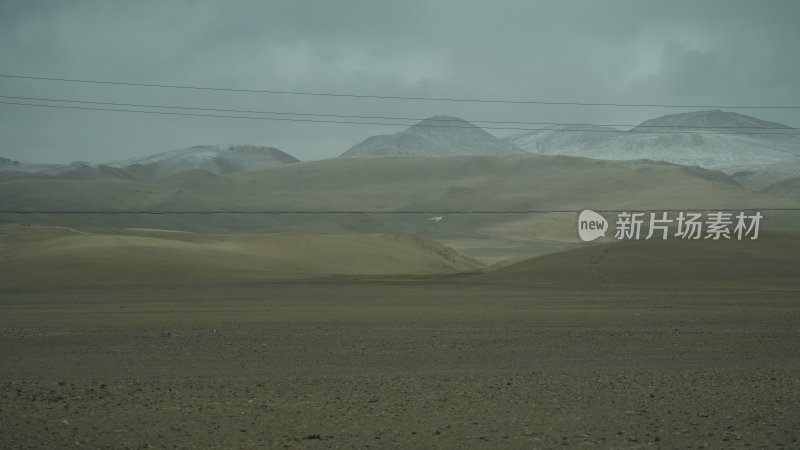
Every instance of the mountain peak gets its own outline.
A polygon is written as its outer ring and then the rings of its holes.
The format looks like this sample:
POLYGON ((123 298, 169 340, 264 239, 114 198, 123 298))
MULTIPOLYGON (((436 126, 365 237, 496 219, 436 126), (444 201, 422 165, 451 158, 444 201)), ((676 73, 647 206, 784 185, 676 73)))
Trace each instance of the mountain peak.
POLYGON ((459 127, 480 128, 473 124, 458 117, 445 115, 437 115, 424 119, 411 127, 459 127))
POLYGON ((779 129, 775 132, 784 132, 781 130, 791 128, 779 123, 766 121, 742 114, 715 109, 666 115, 645 121, 635 128, 634 131, 649 131, 659 129, 663 131, 680 131, 684 129, 696 129, 700 127, 709 131, 724 131, 742 129, 740 130, 763 131, 770 132, 770 129, 779 129), (756 128, 765 128, 768 130, 756 130, 756 128))
POLYGON ((455 155, 503 155, 522 154, 526 152, 490 134, 476 125, 457 117, 442 115, 436 115, 423 120, 405 130, 389 135, 372 136, 343 153, 343 157, 375 155, 413 155, 432 156, 455 155))

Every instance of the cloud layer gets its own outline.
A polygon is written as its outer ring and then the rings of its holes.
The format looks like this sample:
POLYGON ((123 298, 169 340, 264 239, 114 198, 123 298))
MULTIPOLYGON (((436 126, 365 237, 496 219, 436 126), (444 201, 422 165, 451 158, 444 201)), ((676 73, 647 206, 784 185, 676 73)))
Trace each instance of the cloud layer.
MULTIPOLYGON (((529 99, 560 101, 636 103, 800 105, 800 59, 795 48, 800 40, 800 3, 793 1, 562 1, 526 1, 416 0, 399 2, 359 0, 321 1, 97 1, 68 2, 4 1, 0 7, 0 57, 4 73, 41 76, 150 83, 411 96, 529 99)), ((276 146, 304 159, 333 157, 370 134, 394 132, 398 127, 276 122, 58 110, 0 105, 0 155, 31 161, 112 160, 205 143, 247 143, 276 146)), ((310 113, 425 117, 437 114, 455 115, 470 120, 613 123, 626 125, 675 111, 652 108, 617 108, 420 102, 174 90, 0 79, 0 95, 310 113)), ((800 126, 797 110, 748 112, 764 119, 800 126)))

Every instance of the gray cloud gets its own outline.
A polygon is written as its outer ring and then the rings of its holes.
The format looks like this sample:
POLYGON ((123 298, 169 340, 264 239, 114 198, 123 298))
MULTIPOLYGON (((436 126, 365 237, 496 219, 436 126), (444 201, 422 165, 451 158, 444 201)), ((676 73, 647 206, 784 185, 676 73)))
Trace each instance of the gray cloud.
MULTIPOLYGON (((0 6, 0 60, 4 61, 2 72, 43 76, 263 89, 348 92, 387 95, 500 98, 596 102, 699 104, 800 104, 800 61, 794 49, 800 37, 795 21, 800 15, 800 4, 794 1, 541 1, 416 0, 403 2, 377 1, 254 1, 220 2, 186 1, 79 1, 75 2, 5 1, 0 6)), ((334 125, 160 116, 82 111, 59 111, 0 105, 0 154, 28 161, 112 160, 202 143, 249 143, 277 146, 303 159, 335 156, 370 134, 397 131, 395 127, 334 125)), ((437 114, 457 115, 472 120, 633 123, 676 110, 435 103, 168 90, 0 79, 0 95, 12 95, 259 110, 421 117, 437 114)), ((800 126, 797 110, 753 112, 764 119, 800 126)))

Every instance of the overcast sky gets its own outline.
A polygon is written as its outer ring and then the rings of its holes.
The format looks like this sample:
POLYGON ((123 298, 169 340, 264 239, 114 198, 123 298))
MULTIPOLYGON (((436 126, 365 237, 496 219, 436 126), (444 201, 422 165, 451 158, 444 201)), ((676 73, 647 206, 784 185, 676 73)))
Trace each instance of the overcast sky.
MULTIPOLYGON (((375 95, 592 102, 739 105, 800 105, 799 1, 672 0, 586 1, 357 0, 219 1, 59 1, 3 0, 0 4, 0 73, 32 76, 251 89, 349 93, 375 95)), ((336 156, 370 135, 397 132, 404 127, 281 122, 54 109, 0 104, 0 155, 31 162, 110 161, 201 144, 238 143, 274 146, 305 160, 336 156)), ((83 84, 0 78, 0 95, 75 100, 304 113, 394 116, 420 118, 442 113, 472 120, 630 124, 682 110, 662 109, 430 102, 256 94, 83 84)), ((800 110, 740 110, 745 114, 800 127, 800 110)), ((488 130, 501 137, 509 131, 488 130)))

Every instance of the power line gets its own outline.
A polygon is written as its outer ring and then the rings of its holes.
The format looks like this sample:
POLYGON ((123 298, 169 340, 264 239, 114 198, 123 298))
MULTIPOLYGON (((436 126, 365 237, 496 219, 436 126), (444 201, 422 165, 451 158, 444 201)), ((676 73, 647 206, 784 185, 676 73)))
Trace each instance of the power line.
MULTIPOLYGON (((317 119, 303 119, 279 117, 266 117, 208 114, 167 111, 156 111, 75 106, 0 101, 0 104, 47 108, 117 112, 179 116, 257 120, 318 123, 368 125, 391 126, 419 126, 431 128, 475 128, 475 126, 415 124, 372 122, 329 120, 317 119)), ((495 127, 491 126, 485 126, 481 129, 528 131, 586 132, 609 133, 664 134, 672 134, 676 133, 689 134, 724 135, 776 135, 787 134, 794 135, 799 133, 791 132, 784 133, 778 132, 717 132, 695 131, 648 131, 626 130, 597 130, 550 128, 495 127)))
MULTIPOLYGON (((10 99, 70 103, 145 108, 152 108, 203 111, 255 114, 286 115, 295 116, 370 119, 385 120, 398 120, 417 121, 430 120, 436 122, 462 122, 462 119, 452 118, 445 118, 439 119, 384 116, 372 116, 312 113, 304 113, 277 111, 249 110, 200 107, 127 103, 94 101, 56 98, 8 96, 0 94, 0 98, 10 99)), ((497 121, 485 120, 470 120, 467 122, 498 124, 527 125, 574 126, 609 127, 634 127, 642 125, 630 124, 606 124, 584 123, 538 122, 497 121)), ((711 129, 748 129, 797 131, 797 128, 784 126, 778 127, 748 126, 693 126, 671 125, 645 125, 646 128, 665 128, 698 129, 702 130, 711 129)), ((583 131, 598 131, 596 130, 579 130, 583 131)), ((613 132, 621 130, 609 130, 613 132)))
MULTIPOLYGON (((579 213, 579 210, 559 209, 532 209, 530 210, 476 210, 470 211, 448 210, 398 210, 390 211, 368 210, 239 210, 160 211, 144 210, 125 210, 115 211, 95 210, 77 211, 73 210, 63 211, 52 210, 28 211, 0 210, 0 214, 23 215, 41 214, 46 215, 60 214, 69 215, 205 215, 289 215, 293 214, 308 215, 362 214, 373 215, 423 215, 461 215, 478 214, 482 215, 493 214, 536 214, 559 213, 579 213)), ((707 209, 703 208, 661 209, 598 209, 593 211, 600 213, 637 212, 674 212, 729 211, 800 211, 800 207, 767 208, 738 207, 734 208, 719 208, 707 209)))
POLYGON ((530 100, 491 99, 469 98, 423 97, 376 95, 341 93, 296 91, 279 90, 230 88, 184 85, 154 84, 101 80, 74 79, 66 78, 26 76, 9 74, 0 74, 1 78, 25 79, 103 85, 109 85, 196 90, 251 93, 333 97, 392 100, 446 102, 460 102, 524 104, 582 106, 623 107, 691 108, 738 109, 800 109, 800 106, 786 105, 692 105, 656 104, 603 103, 530 100))

